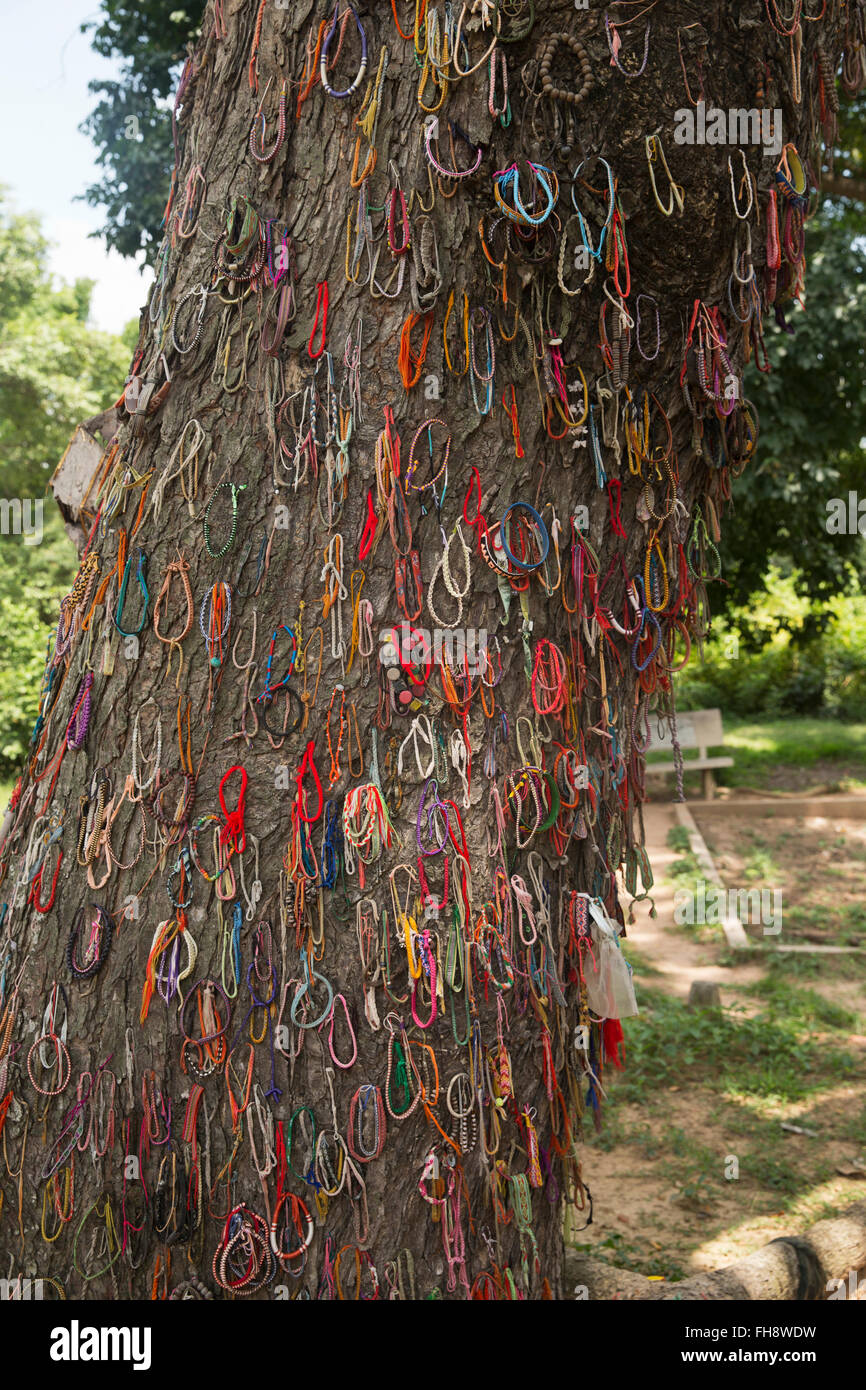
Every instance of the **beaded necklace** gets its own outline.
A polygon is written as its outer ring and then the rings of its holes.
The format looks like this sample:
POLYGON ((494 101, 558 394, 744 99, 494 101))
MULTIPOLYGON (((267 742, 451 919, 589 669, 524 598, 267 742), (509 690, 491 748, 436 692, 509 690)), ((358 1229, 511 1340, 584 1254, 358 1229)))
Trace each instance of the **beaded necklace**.
POLYGON ((238 520, 238 495, 247 488, 247 484, 238 485, 228 480, 223 480, 215 489, 207 505, 204 516, 204 536, 206 549, 209 556, 214 559, 222 558, 233 546, 237 534, 238 520), (215 550, 211 543, 210 518, 210 512, 223 488, 230 489, 232 515, 231 528, 228 538, 219 550, 215 550))
POLYGON ((187 290, 177 303, 171 316, 170 333, 172 345, 180 355, 185 356, 193 350, 199 341, 203 325, 204 315, 207 303, 208 289, 203 283, 187 290), (188 301, 194 301, 198 300, 197 310, 193 307, 195 311, 191 322, 192 336, 182 344, 178 340, 178 322, 181 310, 188 301))
MULTIPOLYGON (((635 79, 643 74, 647 65, 651 24, 648 20, 645 32, 643 60, 639 68, 634 66, 636 59, 632 58, 625 65, 620 60, 619 56, 622 46, 622 41, 618 31, 618 27, 610 22, 609 14, 605 13, 605 29, 609 50, 611 54, 611 65, 616 67, 621 74, 628 79, 635 79)), ((655 0, 651 0, 642 13, 654 8, 655 0)), ((625 23, 631 23, 642 16, 637 15, 625 23)))
POLYGON ((272 79, 268 80, 261 98, 250 131, 248 143, 251 157, 259 164, 268 164, 274 159, 282 146, 286 131, 286 115, 287 83, 283 81, 280 91, 278 109, 277 134, 269 150, 265 148, 266 120, 264 113, 264 105, 272 79))

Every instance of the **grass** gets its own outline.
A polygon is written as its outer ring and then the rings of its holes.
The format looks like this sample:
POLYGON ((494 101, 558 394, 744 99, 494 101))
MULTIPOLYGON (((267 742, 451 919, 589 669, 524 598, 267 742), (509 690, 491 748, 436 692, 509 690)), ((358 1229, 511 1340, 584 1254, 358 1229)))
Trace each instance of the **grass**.
MULTIPOLYGON (((687 830, 681 826, 671 826, 667 834, 667 846, 679 854, 666 869, 665 878, 679 891, 690 891, 694 899, 696 913, 699 900, 699 888, 702 883, 706 884, 706 874, 691 849, 687 830)), ((694 921, 681 921, 675 915, 675 927, 695 939, 706 942, 719 939, 721 931, 718 920, 707 922, 704 916, 696 916, 694 921)))
POLYGON ((761 1001, 766 1005, 768 1016, 783 1016, 796 1022, 798 1026, 834 1030, 848 1033, 858 1031, 861 1021, 857 1014, 827 999, 812 989, 792 984, 777 973, 773 973, 754 984, 743 988, 743 992, 761 1001))
POLYGON ((739 1008, 727 1008, 719 1012, 692 1010, 683 1001, 639 985, 640 1014, 629 1023, 629 1066, 617 1083, 614 1093, 623 1100, 639 1103, 653 1089, 691 1084, 732 1097, 776 1098, 786 1101, 799 1100, 829 1084, 835 1084, 855 1075, 858 1063, 845 1047, 825 1040, 818 1046, 815 1032, 850 1032, 852 1016, 834 1007, 810 991, 778 980, 764 998, 757 994, 764 1006, 755 1016, 744 1017, 739 1008))
POLYGON ((654 965, 643 957, 639 950, 632 945, 629 940, 627 954, 629 963, 635 976, 642 977, 660 976, 662 972, 654 965))
POLYGON ((857 904, 851 906, 846 902, 839 908, 829 905, 808 903, 804 905, 795 904, 785 909, 785 917, 789 927, 800 927, 832 937, 832 945, 863 947, 863 934, 866 923, 866 906, 857 904))
POLYGON ((627 1070, 609 1081, 604 1131, 586 1139, 604 1152, 625 1145, 635 1148, 635 1163, 652 1163, 656 1181, 687 1223, 691 1212, 692 1235, 683 1242, 669 1236, 666 1248, 654 1252, 653 1242, 612 1232, 602 1242, 576 1247, 619 1267, 662 1276, 673 1282, 686 1277, 683 1262, 687 1249, 748 1219, 794 1214, 799 1225, 839 1212, 846 1202, 827 1201, 822 1191, 835 1176, 832 1142, 866 1150, 866 1106, 856 1097, 841 1113, 833 1093, 860 1080, 863 1064, 845 1046, 857 1015, 823 998, 803 980, 804 966, 819 974, 830 962, 790 957, 768 957, 766 977, 742 991, 757 1014, 730 1007, 720 1012, 691 1010, 684 1002, 639 982, 640 1016, 629 1020, 627 1070), (672 1092, 701 1094, 703 1122, 671 1123, 672 1092), (815 1130, 818 1137, 794 1139, 780 1125, 793 1108, 799 1124, 815 1130))
POLYGON ((768 846, 756 836, 752 845, 745 856, 744 867, 744 874, 747 882, 778 883, 781 878, 781 872, 773 858, 768 846))
MULTIPOLYGON (((866 955, 820 955, 805 953, 781 952, 770 948, 761 954, 760 963, 769 978, 787 981, 825 981, 848 980, 861 982, 866 992, 866 955)), ((756 957, 754 949, 743 950, 726 949, 717 956, 717 963, 722 966, 731 967, 755 964, 756 957)), ((816 913, 812 913, 810 919, 813 923, 818 919, 816 913)), ((831 925, 820 918, 821 924, 831 925)), ((790 909, 788 915, 793 915, 794 909, 790 909)))
MULTIPOLYGON (((679 1279, 688 1254, 714 1234, 736 1233, 740 1226, 788 1217, 796 1230, 842 1209, 853 1197, 848 1183, 842 1195, 836 1170, 840 1144, 852 1155, 866 1153, 866 1109, 862 1090, 863 1054, 852 1034, 866 1033, 866 1020, 856 985, 866 986, 866 955, 825 956, 764 950, 732 951, 721 942, 717 962, 732 965, 760 963, 764 978, 737 988, 737 1005, 715 1012, 690 1010, 684 1001, 663 992, 639 956, 633 961, 641 1015, 628 1021, 626 1072, 604 1077, 608 1095, 602 1132, 585 1140, 622 1164, 651 1169, 653 1201, 672 1201, 674 1217, 659 1224, 666 1247, 655 1254, 652 1241, 615 1233, 586 1249, 618 1266, 679 1279), (816 1132, 814 1138, 781 1129, 786 1119, 816 1132), (851 982, 835 998, 834 983, 851 982)), ((719 781, 733 786, 866 791, 866 724, 838 724, 814 718, 757 722, 725 718, 725 752, 735 758, 734 768, 719 773, 719 781)), ((785 830, 747 825, 739 845, 741 882, 753 887, 782 881, 785 864, 809 898, 785 907, 791 923, 827 933, 838 944, 863 944, 866 907, 840 890, 863 860, 864 851, 831 831, 813 848, 830 853, 823 865, 827 902, 812 902, 807 865, 793 850, 801 842, 785 830)), ((691 850, 684 827, 671 828, 666 842, 674 857, 664 874, 675 889, 692 889, 705 875, 691 850)), ((681 928, 702 941, 710 928, 696 925, 681 928)))
POLYGON ((797 765, 809 765, 821 760, 850 759, 866 766, 866 723, 844 723, 828 719, 800 717, 756 722, 733 719, 725 720, 725 742, 740 752, 744 762, 763 762, 771 758, 797 765))
POLYGON ((702 873, 700 864, 690 847, 688 832, 683 826, 676 825, 669 828, 667 835, 667 844, 670 849, 677 853, 679 857, 671 862, 666 871, 666 877, 673 882, 683 879, 700 878, 702 873))
MULTIPOLYGON (((612 1232, 598 1243, 569 1242, 570 1247, 584 1255, 605 1260, 616 1268, 629 1270, 649 1277, 660 1276, 668 1280, 677 1281, 685 1279, 687 1271, 663 1254, 655 1255, 648 1250, 645 1241, 637 1245, 618 1232, 612 1232)), ((574 1219, 577 1224, 581 1218, 579 1212, 574 1219)))
MULTIPOLYGON (((729 786, 761 786, 770 774, 777 773, 781 764, 803 769, 825 762, 839 763, 839 776, 833 783, 841 790, 866 789, 866 723, 841 723, 835 720, 800 717, 754 722, 724 716, 724 746, 708 749, 710 755, 731 755, 735 761, 732 768, 718 770, 717 777, 719 784, 729 786)), ((649 754, 648 762, 670 759, 670 749, 649 754)), ((694 750, 684 750, 685 763, 697 754, 694 750)), ((820 780, 826 781, 826 769, 822 769, 820 780)))
POLYGON ((674 825, 668 830, 667 839, 668 847, 680 853, 690 853, 690 843, 689 834, 685 826, 679 825, 674 825))

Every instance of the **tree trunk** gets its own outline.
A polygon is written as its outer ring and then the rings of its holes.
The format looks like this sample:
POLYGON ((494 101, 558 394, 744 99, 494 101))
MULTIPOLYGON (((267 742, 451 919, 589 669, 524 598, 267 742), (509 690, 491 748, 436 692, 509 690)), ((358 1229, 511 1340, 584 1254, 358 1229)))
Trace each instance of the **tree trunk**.
MULTIPOLYGON (((779 196, 781 266, 765 267, 769 201, 777 158, 742 148, 758 190, 752 199, 738 150, 675 138, 700 91, 718 108, 781 108, 784 136, 817 171, 823 51, 833 66, 843 42, 838 3, 786 39, 757 2, 712 7, 697 30, 686 5, 650 4, 646 69, 643 17, 606 37, 603 11, 563 1, 468 6, 459 66, 473 66, 499 25, 492 101, 488 65, 446 87, 431 159, 471 176, 436 175, 425 151, 425 111, 441 97, 414 51, 412 4, 380 5, 362 13, 368 71, 349 98, 361 48, 354 13, 336 27, 313 0, 221 0, 183 77, 168 228, 117 435, 82 506, 88 545, 49 660, 33 751, 5 828, 4 1019, 0 1032, 0 1117, 6 1149, 2 1241, 15 1269, 64 1281, 69 1297, 143 1297, 183 1286, 257 1296, 379 1297, 560 1297, 563 1198, 592 1211, 577 1153, 582 1119, 597 1121, 628 995, 614 988, 618 950, 604 924, 625 928, 622 900, 652 886, 642 847, 643 751, 651 708, 671 717, 670 672, 704 630, 718 516, 751 451, 755 413, 741 397, 741 368, 761 320, 739 325, 727 299, 733 254, 745 273, 749 227, 757 289, 780 308, 799 283, 799 184, 779 196), (645 138, 658 131, 685 210, 667 217, 652 196, 645 138), (793 100, 790 56, 802 36, 802 99, 793 100), (286 134, 270 162, 279 100, 286 81, 286 134), (408 622, 440 639, 431 668, 408 622), (505 123, 501 62, 507 70, 511 120, 505 123), (142 618, 141 552, 151 599, 142 618), (517 161, 519 184, 493 177, 517 161), (323 41, 329 89, 317 80, 323 41), (487 660, 471 646, 488 633, 487 660)), ((444 9, 428 6, 427 42, 440 53, 444 9)), ((660 203, 670 200, 663 162, 654 161, 660 203)))

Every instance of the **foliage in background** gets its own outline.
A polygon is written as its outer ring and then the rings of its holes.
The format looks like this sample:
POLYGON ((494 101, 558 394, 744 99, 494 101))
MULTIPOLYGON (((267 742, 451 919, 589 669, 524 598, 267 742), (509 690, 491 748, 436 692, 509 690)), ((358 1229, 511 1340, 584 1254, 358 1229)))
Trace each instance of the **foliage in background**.
POLYGON ((784 576, 772 565, 767 573, 762 591, 741 606, 733 606, 715 619, 702 664, 697 653, 677 679, 678 703, 683 708, 721 707, 725 712, 747 718, 822 714, 839 719, 866 720, 866 598, 861 592, 838 593, 827 600, 802 593, 802 575, 794 571, 784 576))
MULTIPOLYGON (((76 424, 105 408, 119 397, 128 368, 129 351, 117 337, 96 331, 87 324, 93 282, 85 280, 57 287, 47 270, 47 243, 37 219, 11 211, 5 191, 0 187, 0 459, 2 463, 2 496, 40 498, 76 424)), ((4 561, 10 562, 4 545, 4 561)))
POLYGON ((86 202, 105 211, 106 220, 101 232, 108 246, 129 257, 143 250, 152 255, 162 236, 162 222, 169 177, 173 163, 170 103, 188 45, 196 40, 206 0, 103 0, 98 21, 82 25, 83 32, 92 32, 92 47, 102 56, 123 59, 121 81, 92 82, 89 89, 100 99, 81 128, 95 143, 104 177, 85 191, 86 202))
POLYGON ((849 96, 842 99, 837 119, 837 133, 834 156, 834 196, 840 196, 839 189, 849 187, 851 191, 845 205, 852 207, 857 201, 864 202, 864 185, 866 181, 866 98, 861 94, 853 98, 849 96))
POLYGON ((17 776, 27 750, 37 711, 40 685, 48 643, 57 617, 59 602, 69 589, 77 558, 74 548, 68 539, 58 513, 52 504, 45 509, 45 533, 41 546, 25 548, 20 537, 4 537, 2 541, 3 563, 0 567, 0 618, 4 639, 0 652, 0 779, 7 781, 17 776))
POLYGON ((38 703, 39 683, 50 626, 56 618, 58 600, 69 587, 78 559, 45 487, 76 425, 117 400, 128 369, 130 351, 127 343, 87 325, 92 285, 88 280, 56 286, 47 271, 47 244, 37 219, 12 212, 0 188, 0 494, 5 499, 44 499, 44 536, 41 545, 27 545, 22 535, 0 536, 0 711, 0 778, 15 775, 26 750, 38 703))
MULTIPOLYGON (((827 502, 862 486, 866 456, 866 213, 842 214, 830 206, 807 230, 806 313, 798 309, 789 317, 794 336, 776 330, 766 336, 774 371, 760 378, 752 366, 746 378, 746 394, 755 402, 761 422, 757 460, 734 485, 733 514, 724 526, 720 550, 726 587, 714 586, 710 597, 714 611, 743 604, 761 589, 769 561, 794 573, 797 590, 818 598, 852 590, 866 569, 866 548, 860 536, 831 535, 826 532, 827 502)), ((802 636, 810 638, 822 615, 815 606, 802 636)))

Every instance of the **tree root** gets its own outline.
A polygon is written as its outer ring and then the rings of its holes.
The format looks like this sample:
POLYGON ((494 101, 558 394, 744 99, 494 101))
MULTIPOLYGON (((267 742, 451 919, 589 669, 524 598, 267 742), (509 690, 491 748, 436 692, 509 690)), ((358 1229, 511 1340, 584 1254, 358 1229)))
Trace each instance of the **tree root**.
POLYGON ((779 1237, 752 1254, 719 1270, 699 1273, 677 1283, 657 1282, 635 1272, 616 1268, 600 1260, 566 1249, 563 1280, 567 1298, 576 1286, 584 1286, 592 1299, 652 1300, 745 1300, 822 1301, 833 1292, 835 1280, 844 1280, 848 1297, 850 1273, 866 1268, 866 1201, 853 1204, 842 1216, 817 1222, 801 1237, 779 1237))

